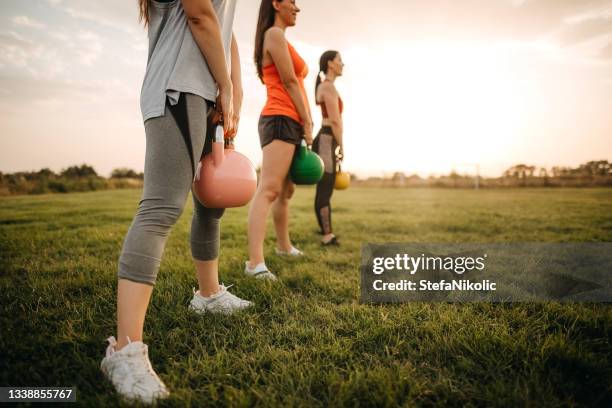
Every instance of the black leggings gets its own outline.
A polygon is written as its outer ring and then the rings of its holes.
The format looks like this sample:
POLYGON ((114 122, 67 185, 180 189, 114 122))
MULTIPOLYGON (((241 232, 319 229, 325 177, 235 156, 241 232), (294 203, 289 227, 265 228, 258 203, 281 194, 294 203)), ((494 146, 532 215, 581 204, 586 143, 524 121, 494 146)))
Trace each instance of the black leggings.
POLYGON ((318 183, 316 188, 315 205, 315 211, 320 230, 323 235, 332 233, 332 211, 330 202, 334 188, 336 172, 336 158, 335 151, 337 147, 337 143, 334 137, 331 127, 327 126, 323 126, 318 133, 314 140, 312 148, 322 159, 324 163, 324 173, 322 178, 318 183))

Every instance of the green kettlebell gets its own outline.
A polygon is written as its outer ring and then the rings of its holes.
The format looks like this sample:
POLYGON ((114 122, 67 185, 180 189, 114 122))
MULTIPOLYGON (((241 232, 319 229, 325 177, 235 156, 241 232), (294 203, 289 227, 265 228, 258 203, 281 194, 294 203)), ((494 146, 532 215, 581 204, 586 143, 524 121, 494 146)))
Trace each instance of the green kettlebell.
POLYGON ((316 184, 322 178, 324 170, 324 164, 320 156, 308 148, 305 141, 303 139, 298 151, 294 156, 290 170, 290 175, 291 179, 295 184, 302 185, 309 185, 316 184))

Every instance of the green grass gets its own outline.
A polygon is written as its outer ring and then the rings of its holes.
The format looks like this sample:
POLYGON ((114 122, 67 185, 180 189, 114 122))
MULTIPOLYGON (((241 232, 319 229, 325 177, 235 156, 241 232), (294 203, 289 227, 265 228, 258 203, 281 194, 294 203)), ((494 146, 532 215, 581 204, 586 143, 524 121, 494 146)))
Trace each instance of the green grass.
MULTIPOLYGON (((145 342, 149 344, 152 363, 173 393, 166 406, 437 406, 609 406, 612 402, 612 313, 609 305, 541 303, 519 304, 470 304, 416 303, 400 305, 359 305, 359 252, 362 242, 528 242, 612 241, 612 189, 562 189, 472 190, 352 188, 334 196, 334 223, 343 245, 339 248, 320 248, 312 206, 314 190, 300 187, 293 201, 291 218, 293 242, 308 254, 304 259, 290 261, 273 256, 274 241, 271 226, 266 244, 268 266, 282 278, 277 284, 250 280, 241 274, 246 254, 246 208, 227 210, 222 227, 221 278, 235 293, 256 303, 255 309, 235 316, 196 316, 186 310, 195 281, 187 236, 192 208, 190 203, 170 236, 145 326, 145 342)), ((89 406, 115 406, 120 402, 98 369, 108 335, 115 335, 116 267, 121 245, 139 200, 139 190, 0 198, 0 385, 77 386, 79 402, 89 406)))

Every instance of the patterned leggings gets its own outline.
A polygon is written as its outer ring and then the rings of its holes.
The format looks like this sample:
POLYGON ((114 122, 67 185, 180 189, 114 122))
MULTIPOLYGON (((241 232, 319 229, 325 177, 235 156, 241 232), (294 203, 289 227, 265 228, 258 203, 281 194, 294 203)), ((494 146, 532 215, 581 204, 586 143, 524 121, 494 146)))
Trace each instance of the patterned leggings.
POLYGON ((336 172, 336 159, 335 152, 337 144, 330 126, 323 126, 318 133, 314 140, 312 148, 322 159, 324 163, 324 175, 317 185, 315 199, 315 212, 320 229, 323 235, 332 233, 332 211, 330 202, 334 188, 336 172))

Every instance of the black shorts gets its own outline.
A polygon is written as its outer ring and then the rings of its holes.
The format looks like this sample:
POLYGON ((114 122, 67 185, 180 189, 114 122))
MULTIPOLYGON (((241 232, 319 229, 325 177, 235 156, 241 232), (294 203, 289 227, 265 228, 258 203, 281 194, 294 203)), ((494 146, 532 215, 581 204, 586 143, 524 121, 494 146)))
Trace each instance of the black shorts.
POLYGON ((281 140, 290 144, 299 145, 303 139, 304 129, 301 124, 288 116, 280 115, 268 115, 264 116, 260 116, 258 127, 260 142, 262 148, 274 140, 281 140))

